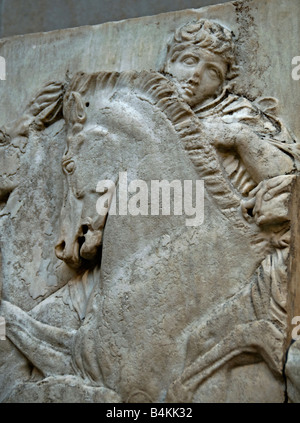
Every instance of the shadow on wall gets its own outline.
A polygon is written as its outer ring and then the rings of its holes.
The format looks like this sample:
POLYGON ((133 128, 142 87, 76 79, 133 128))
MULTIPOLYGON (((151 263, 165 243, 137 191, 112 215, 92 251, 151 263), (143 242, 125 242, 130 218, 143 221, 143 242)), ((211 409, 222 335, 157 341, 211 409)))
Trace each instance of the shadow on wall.
POLYGON ((59 29, 75 27, 86 25, 94 25, 106 22, 138 17, 191 8, 200 8, 205 6, 228 2, 225 0, 62 0, 0 0, 0 37, 2 38, 17 35, 39 32, 45 32, 59 29))

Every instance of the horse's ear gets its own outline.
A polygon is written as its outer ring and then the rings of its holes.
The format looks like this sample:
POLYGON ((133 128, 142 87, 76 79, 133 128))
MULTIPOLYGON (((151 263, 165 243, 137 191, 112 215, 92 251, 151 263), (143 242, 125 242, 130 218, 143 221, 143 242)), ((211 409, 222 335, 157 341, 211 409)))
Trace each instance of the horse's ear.
POLYGON ((69 125, 73 126, 77 124, 82 125, 85 123, 87 116, 85 110, 85 106, 82 98, 80 94, 76 92, 71 92, 68 96, 68 98, 65 104, 64 111, 64 116, 66 120, 69 125))
POLYGON ((95 79, 95 75, 93 74, 87 74, 83 72, 77 72, 71 80, 69 88, 70 93, 71 92, 77 92, 81 94, 85 94, 91 85, 94 79, 95 79))

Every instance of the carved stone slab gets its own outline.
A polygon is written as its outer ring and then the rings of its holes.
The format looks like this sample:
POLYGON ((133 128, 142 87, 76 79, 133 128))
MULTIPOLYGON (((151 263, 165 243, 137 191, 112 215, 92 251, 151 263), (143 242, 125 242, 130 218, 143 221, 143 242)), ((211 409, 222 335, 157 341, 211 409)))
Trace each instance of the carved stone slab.
POLYGON ((132 20, 1 40, 0 54, 6 59, 7 79, 1 82, 0 174, 1 294, 0 310, 6 339, 0 341, 0 402, 272 402, 297 401, 299 388, 297 342, 292 346, 286 363, 287 352, 294 335, 293 327, 299 308, 298 259, 299 255, 299 123, 296 105, 299 86, 292 64, 298 53, 287 39, 285 24, 299 37, 295 23, 300 4, 293 0, 288 14, 279 0, 266 2, 255 0, 132 20))

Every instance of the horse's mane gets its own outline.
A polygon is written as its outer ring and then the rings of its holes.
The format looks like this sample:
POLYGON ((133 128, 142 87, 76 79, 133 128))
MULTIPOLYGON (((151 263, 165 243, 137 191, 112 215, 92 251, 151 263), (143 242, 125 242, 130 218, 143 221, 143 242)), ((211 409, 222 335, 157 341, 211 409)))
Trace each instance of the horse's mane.
POLYGON ((160 73, 153 71, 144 71, 140 72, 132 71, 126 71, 122 72, 102 72, 91 74, 79 73, 75 75, 70 84, 64 98, 64 102, 63 111, 65 119, 70 126, 84 124, 87 116, 85 106, 82 97, 88 93, 101 93, 109 98, 123 89, 127 89, 134 92, 139 95, 144 97, 164 113, 179 133, 186 132, 191 135, 199 131, 199 124, 197 119, 190 107, 179 97, 175 85, 168 79, 160 73))
POLYGON ((175 85, 166 77, 157 71, 125 71, 120 73, 116 72, 101 72, 90 74, 81 72, 76 74, 70 82, 64 97, 63 108, 63 113, 69 129, 70 135, 78 134, 82 129, 87 117, 87 112, 89 104, 84 102, 83 95, 87 99, 89 94, 107 97, 110 98, 124 89, 142 98, 146 99, 163 113, 171 123, 179 137, 185 150, 195 167, 199 175, 205 182, 206 188, 209 190, 223 212, 235 209, 240 205, 240 197, 232 191, 225 177, 215 150, 208 140, 201 133, 201 123, 190 107, 180 96, 175 85))

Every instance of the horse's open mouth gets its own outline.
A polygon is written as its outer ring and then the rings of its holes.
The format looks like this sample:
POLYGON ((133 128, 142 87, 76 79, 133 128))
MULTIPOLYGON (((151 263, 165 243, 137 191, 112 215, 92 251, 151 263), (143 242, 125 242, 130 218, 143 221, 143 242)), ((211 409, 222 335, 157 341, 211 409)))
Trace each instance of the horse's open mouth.
POLYGON ((65 241, 61 241, 55 248, 56 256, 61 260, 62 260, 71 267, 75 269, 84 268, 90 268, 97 264, 101 264, 102 248, 101 249, 102 241, 102 231, 95 231, 98 233, 86 234, 78 237, 74 244, 71 251, 67 251, 66 245, 65 241))
POLYGON ((98 249, 101 244, 102 238, 102 230, 95 230, 97 231, 88 230, 86 233, 78 238, 79 250, 79 256, 85 260, 89 261, 94 259, 97 255, 98 249))

